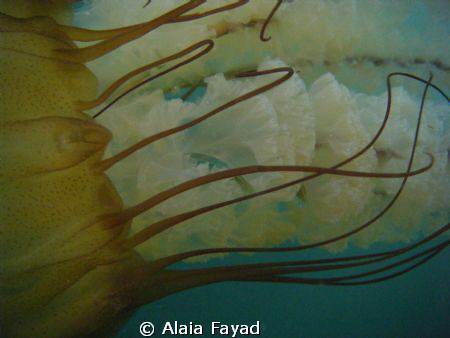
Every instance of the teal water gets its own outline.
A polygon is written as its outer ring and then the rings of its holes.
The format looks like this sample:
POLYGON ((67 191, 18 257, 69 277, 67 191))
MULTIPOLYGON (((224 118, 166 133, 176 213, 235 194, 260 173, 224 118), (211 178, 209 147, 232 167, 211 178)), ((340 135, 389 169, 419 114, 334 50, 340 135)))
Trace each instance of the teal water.
MULTIPOLYGON (((120 331, 117 337, 141 337, 138 326, 145 321, 151 321, 156 327, 155 337, 161 337, 162 328, 167 321, 188 325, 192 322, 203 326, 203 337, 212 337, 210 331, 211 321, 219 321, 225 324, 254 324, 258 319, 261 323, 261 337, 363 337, 367 338, 384 337, 448 337, 450 332, 450 292, 449 288, 450 274, 450 251, 446 250, 425 264, 406 274, 385 282, 363 286, 321 286, 231 282, 203 287, 176 294, 141 308, 120 331)), ((225 259, 230 264, 239 261, 248 261, 241 257, 225 259)), ((310 257, 324 256, 322 252, 316 250, 310 257)), ((305 254, 290 254, 289 258, 305 257, 305 254)), ((257 260, 254 255, 250 260, 257 260)), ((171 333, 163 336, 172 337, 171 333)))

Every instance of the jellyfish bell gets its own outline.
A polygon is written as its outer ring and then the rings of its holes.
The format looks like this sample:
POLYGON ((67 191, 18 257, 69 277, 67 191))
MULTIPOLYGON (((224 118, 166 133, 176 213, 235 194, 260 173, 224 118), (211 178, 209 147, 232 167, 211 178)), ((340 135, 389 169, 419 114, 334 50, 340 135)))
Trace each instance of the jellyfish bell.
POLYGON ((62 23, 70 23, 73 19, 72 4, 78 1, 76 0, 47 0, 39 1, 19 0, 15 1, 11 0, 1 0, 0 9, 2 13, 14 16, 14 17, 25 18, 35 16, 46 16, 51 17, 62 23))
MULTIPOLYGON (((426 117, 423 107, 430 91, 437 91, 444 103, 430 102, 427 111, 448 111, 448 99, 431 78, 395 72, 387 77, 388 92, 376 95, 356 94, 340 82, 344 75, 325 74, 308 83, 289 66, 296 60, 289 44, 268 46, 294 59, 281 61, 257 49, 247 60, 234 51, 235 64, 222 61, 236 41, 264 40, 249 47, 293 38, 282 34, 278 37, 272 29, 278 24, 276 9, 293 9, 288 2, 264 2, 265 16, 259 15, 250 1, 220 2, 191 1, 177 5, 168 1, 153 1, 145 7, 151 15, 140 22, 128 22, 123 29, 97 32, 59 26, 70 37, 106 41, 93 47, 51 50, 52 58, 82 64, 151 30, 173 36, 172 26, 184 25, 199 40, 173 43, 174 50, 162 51, 170 38, 160 36, 154 52, 127 51, 128 55, 145 56, 141 64, 133 62, 133 69, 94 100, 74 91, 77 109, 99 106, 125 82, 149 70, 150 85, 159 88, 182 87, 202 79, 204 95, 191 102, 179 99, 167 100, 161 90, 150 91, 144 86, 117 100, 105 110, 96 110, 92 115, 111 130, 115 138, 103 160, 96 150, 94 160, 84 152, 74 154, 89 164, 70 178, 73 182, 87 174, 106 180, 103 171, 107 170, 125 203, 124 209, 114 193, 97 195, 87 213, 100 203, 115 206, 75 233, 65 234, 60 225, 48 234, 51 241, 43 242, 45 257, 31 257, 22 245, 14 248, 1 263, 2 318, 8 334, 27 335, 32 328, 36 336, 88 334, 122 316, 137 306, 195 286, 230 280, 339 285, 365 284, 392 278, 424 262, 447 247, 449 241, 442 241, 426 250, 421 246, 444 234, 449 226, 429 230, 425 238, 401 248, 366 255, 176 270, 170 265, 186 260, 233 252, 288 252, 323 247, 330 251, 342 250, 348 238, 363 245, 400 238, 412 230, 398 227, 388 234, 386 224, 397 223, 396 214, 388 215, 396 205, 403 203, 398 218, 417 204, 414 195, 421 195, 420 204, 431 204, 432 208, 419 215, 445 214, 446 201, 435 191, 446 190, 446 162, 441 153, 444 133, 440 116, 426 117), (403 77, 420 84, 420 96, 411 98, 405 90, 392 87, 392 80, 403 77), (357 266, 369 266, 365 273, 347 272, 337 277, 315 277, 314 273, 350 269, 357 266), (163 63, 190 56, 194 56, 171 67, 177 71, 167 74, 166 83, 157 81, 167 73, 163 63), (299 245, 283 248, 267 248, 297 236, 299 245), (408 184, 434 170, 431 180, 417 181, 406 195, 408 184), (220 13, 220 9, 233 9, 233 15, 207 22, 220 13), (432 130, 421 140, 424 123, 432 130), (203 26, 194 26, 195 19, 207 20, 203 26), (388 131, 389 122, 396 119, 398 115, 394 130, 388 131), (370 268, 376 262, 385 262, 382 268, 370 268), (127 119, 124 112, 137 117, 134 122, 127 119), (379 184, 375 178, 396 183, 379 184), (271 26, 265 18, 270 12, 271 26)), ((348 51, 327 39, 324 64, 339 63, 348 56, 348 51)), ((31 159, 26 147, 15 149, 7 127, 2 136, 11 151, 9 170, 22 152, 31 159)), ((96 140, 100 140, 102 153, 109 139, 107 131, 86 118, 96 140)), ((27 241, 36 247, 36 238, 47 230, 38 228, 14 239, 19 243, 27 241)), ((314 45, 301 60, 316 59, 322 48, 314 45)), ((71 141, 92 141, 89 135, 69 133, 71 141)), ((39 139, 54 145, 38 125, 32 124, 42 135, 39 139)), ((324 12, 347 11, 349 6, 325 8, 324 12)), ((36 143, 26 135, 26 121, 22 138, 29 144, 36 143)), ((102 9, 110 17, 123 17, 112 11, 102 9)), ((70 169, 79 163, 68 156, 70 169)), ((65 208, 63 204, 55 213, 46 209, 51 217, 65 208)), ((65 120, 54 129, 66 130, 65 120)), ((14 194, 8 198, 19 198, 28 194, 14 194)), ((95 16, 95 2, 88 15, 95 16)), ((89 192, 95 184, 82 186, 89 192)), ((49 188, 47 199, 56 195, 49 188)), ((52 130, 46 122, 44 130, 52 130)))

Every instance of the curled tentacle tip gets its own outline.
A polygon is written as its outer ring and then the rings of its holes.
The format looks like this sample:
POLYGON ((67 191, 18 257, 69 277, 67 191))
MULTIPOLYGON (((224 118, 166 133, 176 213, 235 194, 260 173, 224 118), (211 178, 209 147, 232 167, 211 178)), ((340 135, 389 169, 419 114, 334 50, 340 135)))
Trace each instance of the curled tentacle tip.
POLYGON ((282 4, 283 0, 278 0, 276 5, 274 6, 272 10, 267 17, 264 22, 260 32, 260 40, 264 42, 271 40, 271 37, 265 37, 264 35, 266 31, 268 25, 272 19, 276 12, 280 6, 282 4))

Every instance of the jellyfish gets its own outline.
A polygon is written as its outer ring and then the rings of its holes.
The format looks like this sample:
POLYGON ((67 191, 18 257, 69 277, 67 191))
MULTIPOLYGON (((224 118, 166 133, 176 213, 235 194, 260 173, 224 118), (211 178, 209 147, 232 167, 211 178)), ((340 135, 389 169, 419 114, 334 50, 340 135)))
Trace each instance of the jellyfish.
MULTIPOLYGON (((435 23, 436 31, 425 27, 439 10, 439 3, 391 4, 380 1, 358 4, 353 1, 265 1, 257 4, 251 1, 238 9, 193 21, 168 25, 89 65, 104 88, 122 74, 169 55, 203 39, 213 39, 214 47, 208 54, 179 69, 137 88, 104 110, 92 112, 97 122, 112 131, 113 139, 105 153, 107 172, 129 211, 125 218, 132 219, 126 246, 136 249, 136 257, 152 264, 135 267, 132 263, 105 266, 106 274, 93 275, 91 284, 113 275, 126 296, 132 295, 134 306, 154 301, 169 294, 200 285, 223 281, 256 282, 337 286, 367 284, 390 280, 429 260, 447 247, 448 240, 427 247, 423 245, 445 236, 448 225, 448 99, 444 94, 448 79, 446 43, 433 37, 446 30, 435 23), (123 150, 171 128, 178 130, 141 149, 135 149, 116 161, 123 150), (227 257, 233 253, 271 253, 269 261, 247 262, 256 256, 227 257), (369 247, 393 242, 398 247, 372 251, 369 247), (404 32, 415 24, 410 17, 423 21, 417 31, 404 32), (136 295, 127 290, 140 287, 146 291, 136 295), (431 12, 430 17, 419 15, 423 8, 431 12), (186 262, 177 270, 171 266, 182 261, 186 262), (359 254, 347 254, 353 247, 357 247, 359 254), (363 271, 350 269, 357 266, 368 267, 363 271), (151 274, 160 267, 164 267, 161 274, 151 274), (224 107, 220 112, 208 115, 218 107, 224 107), (290 258, 278 258, 284 251, 290 258), (301 256, 313 249, 311 256, 301 256), (240 263, 226 263, 237 258, 240 263)), ((84 27, 103 28, 133 25, 158 16, 177 6, 170 1, 152 1, 132 9, 111 1, 86 2, 75 14, 75 22, 84 27)), ((107 308, 119 307, 123 319, 132 308, 120 308, 124 296, 120 292, 117 301, 107 302, 107 308)), ((220 7, 219 1, 208 1, 203 10, 220 7)), ((156 74, 140 74, 129 86, 156 74)), ((83 291, 79 301, 90 300, 83 291)))

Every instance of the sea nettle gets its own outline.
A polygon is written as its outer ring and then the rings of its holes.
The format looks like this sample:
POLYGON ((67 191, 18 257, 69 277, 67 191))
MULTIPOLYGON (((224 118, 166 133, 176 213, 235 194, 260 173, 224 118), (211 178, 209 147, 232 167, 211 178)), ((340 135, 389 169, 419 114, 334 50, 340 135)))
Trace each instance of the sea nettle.
MULTIPOLYGON (((86 65, 100 80, 99 100, 80 102, 80 106, 114 135, 98 168, 107 172, 124 203, 124 209, 103 218, 108 227, 123 225, 124 231, 113 240, 97 265, 78 283, 68 302, 83 303, 84 288, 88 284, 94 314, 97 297, 103 301, 98 326, 113 327, 112 319, 125 319, 137 306, 188 288, 225 281, 293 283, 295 288, 283 289, 272 285, 270 291, 252 286, 201 289, 168 300, 174 305, 166 312, 160 309, 167 303, 151 304, 121 333, 138 336, 139 321, 153 321, 159 334, 165 321, 202 323, 207 335, 212 321, 250 325, 260 319, 264 336, 337 335, 349 336, 356 321, 361 330, 400 336, 421 332, 440 334, 445 328, 445 295, 426 309, 421 308, 409 316, 416 325, 419 313, 436 320, 432 325, 401 329, 378 326, 363 316, 383 311, 383 322, 405 320, 400 314, 411 310, 411 304, 391 297, 394 292, 408 298, 418 292, 429 292, 429 299, 440 296, 439 290, 424 283, 427 266, 410 273, 418 282, 401 276, 447 249, 450 191, 448 151, 450 145, 448 91, 449 79, 449 8, 446 1, 354 1, 350 0, 236 1, 186 1, 195 4, 194 9, 174 16, 155 30, 86 65), (345 319, 328 327, 308 319, 320 313, 320 320, 335 321, 337 315, 345 319), (241 309, 237 318, 234 306, 227 316, 219 313, 227 300, 241 309), (217 299, 201 300, 201 310, 191 304, 203 294, 217 299), (365 306, 373 300, 387 300, 378 307, 365 306), (183 311, 177 300, 186 302, 191 311, 183 311), (313 305, 308 314, 296 313, 313 305), (338 286, 365 285, 359 288, 342 288, 338 286), (361 307, 352 313, 346 307, 361 307), (271 292, 282 297, 268 297, 271 292)), ((91 29, 108 29, 130 26, 137 31, 143 29, 141 23, 157 18, 181 5, 180 1, 159 0, 145 1, 88 0, 74 3, 74 25, 91 29)), ((98 328, 85 317, 78 332, 76 320, 60 332, 86 334, 98 328)), ((64 309, 66 297, 51 306, 64 309)))

